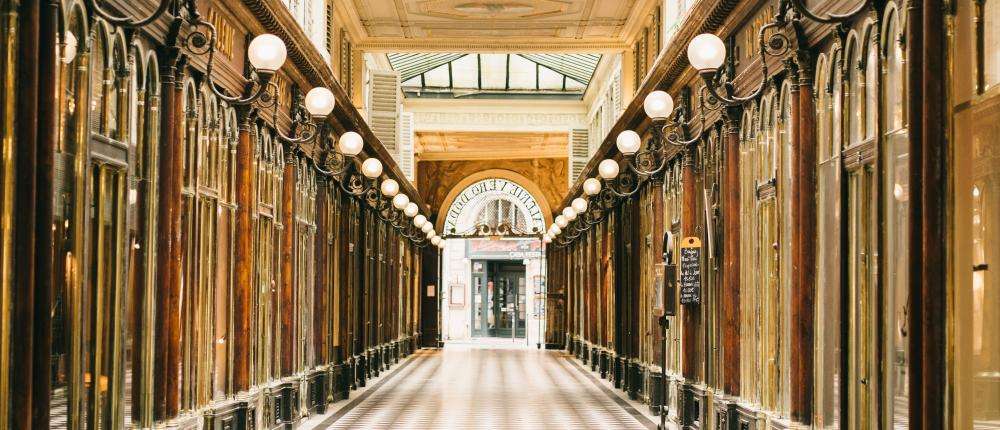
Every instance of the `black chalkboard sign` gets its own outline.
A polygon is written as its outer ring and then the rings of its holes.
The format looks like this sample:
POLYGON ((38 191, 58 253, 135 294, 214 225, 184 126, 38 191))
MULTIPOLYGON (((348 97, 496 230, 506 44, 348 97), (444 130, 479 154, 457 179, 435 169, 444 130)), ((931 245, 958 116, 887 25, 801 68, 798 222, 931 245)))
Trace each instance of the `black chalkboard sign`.
POLYGON ((699 305, 701 301, 701 241, 696 237, 687 237, 682 240, 680 250, 679 269, 680 275, 679 279, 680 301, 681 305, 699 305))

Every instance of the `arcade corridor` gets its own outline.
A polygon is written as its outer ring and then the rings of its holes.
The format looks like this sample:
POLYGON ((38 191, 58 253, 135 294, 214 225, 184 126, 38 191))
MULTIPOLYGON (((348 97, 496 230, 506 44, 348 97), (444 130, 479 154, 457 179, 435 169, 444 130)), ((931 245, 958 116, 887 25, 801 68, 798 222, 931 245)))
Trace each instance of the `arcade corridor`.
POLYGON ((0 430, 189 430, 653 428, 658 424, 685 430, 1000 430, 1000 274, 1000 164, 1000 0, 0 0, 0 430))
POLYGON ((538 350, 505 340, 484 339, 467 342, 450 342, 441 350, 422 350, 373 385, 369 392, 361 392, 357 401, 332 405, 335 412, 308 420, 302 430, 313 428, 350 429, 362 428, 379 429, 607 429, 640 429, 655 428, 654 418, 642 413, 620 397, 565 352, 538 350))

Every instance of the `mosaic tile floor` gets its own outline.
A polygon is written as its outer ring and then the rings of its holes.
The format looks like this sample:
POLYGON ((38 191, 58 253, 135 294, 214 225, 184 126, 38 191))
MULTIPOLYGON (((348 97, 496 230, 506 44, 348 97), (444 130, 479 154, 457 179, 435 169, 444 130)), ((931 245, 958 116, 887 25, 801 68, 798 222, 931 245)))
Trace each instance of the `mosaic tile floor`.
POLYGON ((422 350, 364 395, 364 399, 337 412, 320 423, 316 428, 347 429, 636 429, 655 428, 655 424, 587 377, 563 352, 544 351, 505 341, 487 341, 447 345, 443 350, 422 350))

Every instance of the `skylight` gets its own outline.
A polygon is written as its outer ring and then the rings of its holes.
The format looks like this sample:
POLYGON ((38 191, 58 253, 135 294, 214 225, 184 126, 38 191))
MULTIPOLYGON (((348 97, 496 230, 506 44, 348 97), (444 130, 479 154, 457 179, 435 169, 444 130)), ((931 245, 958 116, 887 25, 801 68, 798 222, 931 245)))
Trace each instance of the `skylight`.
POLYGON ((582 97, 601 58, 601 54, 511 54, 495 53, 473 54, 438 53, 395 53, 387 55, 390 64, 400 74, 404 94, 408 97, 439 98, 566 98, 577 99, 582 97))

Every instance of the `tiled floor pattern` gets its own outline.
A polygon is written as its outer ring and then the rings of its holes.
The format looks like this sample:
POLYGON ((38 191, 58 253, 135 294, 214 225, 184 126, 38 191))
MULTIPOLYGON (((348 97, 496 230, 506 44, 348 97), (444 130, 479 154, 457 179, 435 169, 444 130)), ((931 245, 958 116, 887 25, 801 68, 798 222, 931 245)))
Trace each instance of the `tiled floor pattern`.
POLYGON ((395 373, 387 376, 384 383, 351 409, 335 413, 317 428, 352 429, 623 429, 655 428, 654 424, 627 406, 617 402, 572 364, 563 352, 539 350, 508 342, 448 344, 443 351, 421 351, 395 373))

